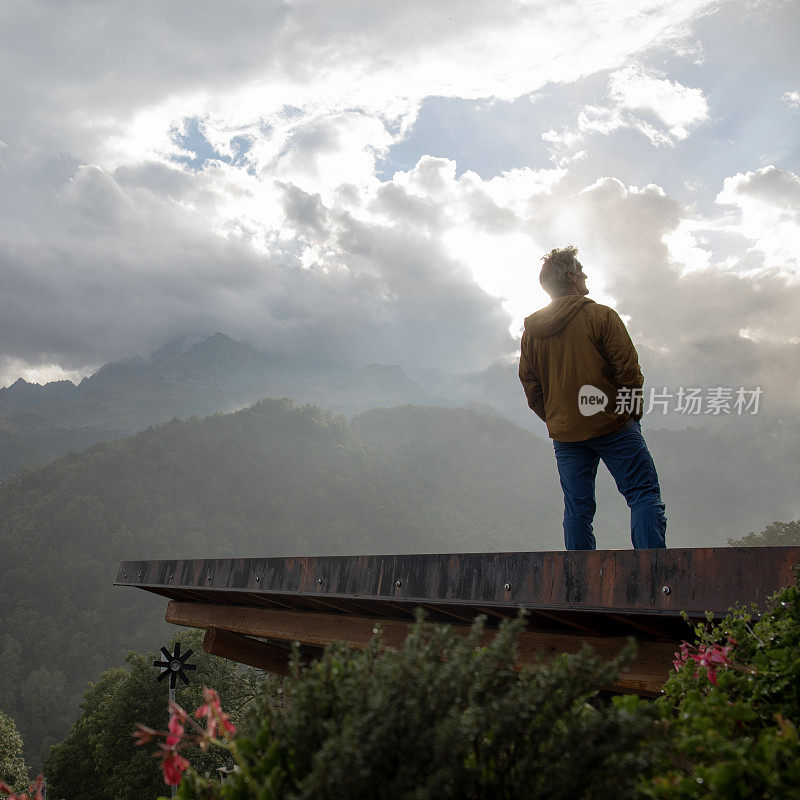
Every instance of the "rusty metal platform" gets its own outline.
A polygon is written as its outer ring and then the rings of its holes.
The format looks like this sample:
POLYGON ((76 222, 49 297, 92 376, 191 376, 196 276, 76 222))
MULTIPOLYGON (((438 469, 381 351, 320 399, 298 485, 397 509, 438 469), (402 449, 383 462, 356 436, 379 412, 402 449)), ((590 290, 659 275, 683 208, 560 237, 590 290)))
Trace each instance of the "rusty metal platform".
POLYGON ((488 611, 505 616, 524 606, 539 623, 554 617, 567 627, 575 615, 602 624, 604 617, 625 615, 629 627, 647 624, 668 630, 683 610, 691 617, 704 617, 707 611, 721 617, 736 603, 761 605, 770 593, 793 582, 792 566, 800 562, 800 547, 726 548, 487 553, 133 561, 122 562, 114 585, 135 587, 180 601, 398 618, 412 617, 415 605, 427 608, 435 618, 463 620, 488 611))
MULTIPOLYGON (((692 633, 680 612, 694 619, 723 616, 734 604, 762 606, 769 595, 794 581, 792 567, 800 562, 800 547, 693 549, 485 553, 131 561, 122 562, 115 585, 136 587, 169 598, 166 620, 211 631, 207 649, 221 648, 226 656, 256 664, 260 642, 247 637, 262 637, 278 643, 294 640, 317 647, 339 639, 361 646, 379 620, 389 643, 401 644, 403 632, 419 606, 429 619, 463 628, 479 615, 486 615, 489 628, 525 608, 528 614, 521 650, 529 649, 530 660, 543 651, 548 653, 576 650, 584 640, 612 656, 632 634, 640 642, 639 677, 628 682, 652 690, 665 676, 675 644, 692 633), (241 636, 240 658, 232 636, 241 636)), ((265 656, 260 666, 278 663, 265 656)))

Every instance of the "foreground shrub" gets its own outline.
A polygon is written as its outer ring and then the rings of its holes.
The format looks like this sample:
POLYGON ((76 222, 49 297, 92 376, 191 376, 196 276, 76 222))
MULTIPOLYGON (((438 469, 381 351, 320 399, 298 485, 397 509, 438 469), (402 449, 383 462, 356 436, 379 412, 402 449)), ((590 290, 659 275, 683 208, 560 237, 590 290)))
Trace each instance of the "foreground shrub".
POLYGON ((642 788, 647 797, 679 799, 708 797, 723 798, 800 798, 800 745, 797 728, 800 721, 800 592, 796 584, 773 596, 769 611, 760 617, 744 609, 732 612, 718 625, 698 625, 696 645, 683 647, 676 657, 677 672, 667 681, 664 698, 658 704, 670 731, 671 758, 662 775, 642 788))
POLYGON ((362 653, 340 646, 328 647, 322 659, 301 673, 296 652, 292 679, 271 682, 263 707, 238 739, 214 692, 207 691, 196 716, 207 719, 205 729, 176 708, 168 731, 145 731, 144 739, 167 737, 159 751, 165 776, 184 800, 257 800, 315 798, 445 798, 615 798, 759 800, 800 797, 800 593, 796 585, 774 595, 769 610, 761 616, 741 608, 717 624, 697 625, 695 642, 681 646, 663 697, 655 702, 627 696, 604 702, 596 690, 613 682, 619 664, 604 664, 587 650, 575 656, 562 656, 532 669, 514 670, 514 639, 522 623, 505 624, 490 646, 478 647, 482 626, 477 622, 468 638, 418 620, 401 651, 382 650, 377 636, 362 653), (226 749, 238 767, 224 784, 188 764, 181 752, 196 745, 226 749), (193 736, 184 738, 184 725, 194 724, 193 736))
POLYGON ((647 704, 611 703, 597 698, 597 688, 613 684, 620 663, 605 664, 588 650, 574 656, 562 656, 534 669, 514 670, 515 637, 522 623, 505 624, 489 646, 478 647, 483 625, 476 623, 467 639, 445 627, 425 625, 419 618, 401 651, 382 650, 377 636, 362 652, 338 645, 327 648, 321 660, 300 672, 296 655, 293 677, 272 686, 272 699, 252 728, 252 734, 221 742, 233 753, 239 767, 223 784, 190 770, 184 777, 177 795, 184 800, 217 797, 222 799, 319 798, 406 798, 439 800, 471 798, 632 798, 638 776, 648 774, 654 760, 653 717, 647 704))

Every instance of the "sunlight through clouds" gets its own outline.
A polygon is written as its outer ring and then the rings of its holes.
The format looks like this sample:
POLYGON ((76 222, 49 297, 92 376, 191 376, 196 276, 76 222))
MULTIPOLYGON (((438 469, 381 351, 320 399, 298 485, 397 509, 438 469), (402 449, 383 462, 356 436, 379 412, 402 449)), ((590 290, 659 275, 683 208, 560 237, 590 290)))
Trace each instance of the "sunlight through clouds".
MULTIPOLYGON (((716 322, 730 332, 765 329, 763 297, 782 308, 779 277, 759 285, 764 270, 778 270, 792 281, 797 269, 796 164, 783 140, 771 144, 769 162, 748 154, 749 138, 726 127, 728 118, 740 124, 739 87, 724 85, 732 64, 719 58, 715 31, 738 25, 738 0, 652 0, 632 6, 613 2, 406 3, 393 7, 391 27, 380 3, 235 3, 225 11, 199 2, 189 14, 172 5, 135 14, 121 2, 71 9, 91 26, 68 25, 62 6, 46 6, 58 41, 36 24, 43 5, 26 5, 3 32, 2 110, 0 262, 5 291, 0 301, 0 330, 10 363, 57 372, 144 352, 188 331, 218 331, 298 357, 315 348, 351 364, 394 361, 415 368, 475 370, 514 356, 521 319, 547 300, 538 284, 539 258, 549 249, 575 243, 585 259, 595 300, 616 304, 655 353, 695 298, 693 288, 713 274, 737 277, 716 322), (652 308, 626 284, 644 280, 662 301, 652 308), (442 110, 463 104, 451 122, 442 110), (722 157, 741 159, 728 169, 722 157)), ((788 75, 776 37, 749 33, 755 58, 788 75)), ((798 78, 769 91, 776 113, 792 114, 798 78)), ((781 31, 783 8, 758 13, 781 31)), ((709 334, 701 318, 691 341, 709 334)))
POLYGON ((752 248, 763 253, 765 267, 783 270, 796 279, 800 279, 800 175, 778 169, 771 165, 752 172, 741 173, 726 179, 722 190, 716 198, 720 205, 736 207, 741 214, 741 233, 752 242, 752 248))

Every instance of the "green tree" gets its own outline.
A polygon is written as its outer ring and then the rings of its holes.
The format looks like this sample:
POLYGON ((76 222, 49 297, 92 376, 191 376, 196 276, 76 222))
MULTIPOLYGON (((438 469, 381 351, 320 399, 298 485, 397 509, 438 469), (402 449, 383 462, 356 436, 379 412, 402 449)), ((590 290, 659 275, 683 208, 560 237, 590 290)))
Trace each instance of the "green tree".
POLYGON ((774 521, 759 533, 751 532, 738 540, 728 539, 728 546, 800 546, 800 520, 795 521, 785 522, 774 521))
POLYGON ((522 623, 505 624, 489 646, 478 647, 482 623, 475 624, 468 639, 443 626, 429 626, 418 620, 400 651, 381 649, 378 636, 361 652, 342 646, 329 646, 320 660, 279 685, 273 685, 254 734, 239 737, 234 745, 241 768, 220 786, 190 772, 185 775, 178 794, 183 800, 216 797, 226 800, 298 798, 453 800, 467 798, 633 798, 638 774, 648 774, 654 759, 652 715, 646 705, 630 708, 598 698, 598 687, 612 684, 620 663, 605 664, 587 650, 577 655, 559 657, 535 669, 514 667, 515 637, 522 623))
POLYGON ((28 772, 23 755, 23 744, 13 719, 0 710, 0 781, 4 782, 13 788, 22 788, 27 782, 28 772))
MULTIPOLYGON (((52 748, 45 761, 45 775, 51 795, 66 800, 93 798, 97 800, 137 800, 144 796, 156 797, 164 787, 157 762, 146 749, 134 747, 133 733, 138 722, 156 729, 164 729, 167 722, 167 683, 156 681, 155 654, 128 654, 125 666, 105 671, 85 692, 80 714, 61 743, 52 748)), ((196 652, 190 660, 198 665, 189 686, 180 685, 176 701, 192 712, 200 702, 202 686, 215 686, 235 720, 256 696, 263 677, 255 670, 242 671, 232 662, 202 653, 200 633, 190 630, 177 636, 184 650, 189 646, 196 652)), ((212 770, 224 764, 224 757, 217 751, 202 753, 198 750, 192 756, 201 769, 212 770)))

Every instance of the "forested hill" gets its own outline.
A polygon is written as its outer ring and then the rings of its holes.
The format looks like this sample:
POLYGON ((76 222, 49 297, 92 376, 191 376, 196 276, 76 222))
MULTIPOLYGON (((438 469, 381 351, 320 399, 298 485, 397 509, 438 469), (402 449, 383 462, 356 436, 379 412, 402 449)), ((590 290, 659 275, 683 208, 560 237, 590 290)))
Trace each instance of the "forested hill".
POLYGON ((285 401, 266 401, 234 414, 171 422, 128 438, 98 445, 7 481, 0 489, 0 693, 0 707, 15 719, 34 763, 48 745, 60 739, 75 715, 86 682, 120 660, 128 649, 157 649, 166 639, 162 602, 142 592, 111 587, 119 561, 128 558, 248 556, 555 547, 560 542, 559 509, 548 444, 502 420, 468 411, 410 407, 363 413, 354 422, 285 401), (551 489, 546 507, 538 509, 529 491, 539 483, 551 489))
MULTIPOLYGON (((75 716, 85 683, 121 659, 127 649, 156 649, 168 641, 163 601, 140 591, 111 587, 122 559, 546 549, 561 547, 561 497, 551 443, 502 419, 461 409, 404 406, 364 411, 351 421, 310 407, 294 407, 290 401, 266 400, 238 413, 170 422, 124 439, 99 444, 8 480, 0 490, 0 708, 15 719, 35 765, 47 745, 59 740, 75 716)), ((672 546, 719 545, 773 520, 799 517, 794 477, 784 465, 800 460, 797 433, 785 432, 774 439, 722 437, 697 431, 647 433, 664 486, 669 519, 668 540, 672 546)), ((596 530, 601 547, 629 547, 627 508, 601 469, 596 530)))
MULTIPOLYGON (((472 399, 468 393, 455 392, 456 402, 429 393, 407 377, 400 365, 368 365, 356 370, 327 363, 287 359, 279 355, 263 353, 218 333, 186 349, 180 341, 166 344, 146 359, 138 358, 107 364, 76 386, 67 380, 38 385, 20 379, 7 388, 0 388, 0 481, 23 467, 43 464, 74 449, 83 449, 95 443, 123 437, 169 420, 243 408, 264 397, 287 396, 351 415, 367 408, 408 404, 457 406, 472 399)), ((519 387, 515 386, 514 404, 521 412, 519 387)), ((484 390, 482 396, 490 403, 494 395, 484 390)))

